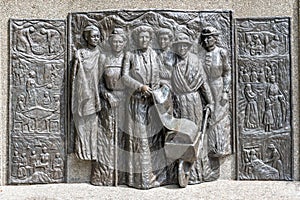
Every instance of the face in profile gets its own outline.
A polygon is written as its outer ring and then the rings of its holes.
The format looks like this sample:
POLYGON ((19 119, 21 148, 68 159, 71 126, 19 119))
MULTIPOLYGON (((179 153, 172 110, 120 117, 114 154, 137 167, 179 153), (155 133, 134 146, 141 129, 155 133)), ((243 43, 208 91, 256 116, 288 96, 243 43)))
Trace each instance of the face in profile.
POLYGON ((100 39, 100 35, 99 31, 93 30, 92 30, 87 34, 87 38, 86 38, 89 45, 93 47, 96 47, 99 42, 100 39))
POLYGON ((161 34, 160 36, 159 34, 158 41, 158 42, 161 48, 162 49, 164 50, 168 48, 170 44, 170 40, 169 35, 165 34, 161 34))
POLYGON ((177 51, 178 55, 183 57, 184 56, 187 54, 190 48, 190 45, 186 43, 181 43, 177 44, 177 51))
POLYGON ((151 40, 150 33, 148 32, 140 32, 138 38, 138 44, 140 49, 147 49, 149 46, 151 40))
POLYGON ((119 35, 114 35, 113 37, 112 35, 111 42, 111 47, 113 51, 117 53, 121 52, 124 48, 125 44, 125 42, 123 37, 119 35))
POLYGON ((214 46, 215 46, 216 42, 217 41, 215 37, 211 35, 205 37, 203 43, 204 41, 204 47, 206 48, 210 48, 214 46))

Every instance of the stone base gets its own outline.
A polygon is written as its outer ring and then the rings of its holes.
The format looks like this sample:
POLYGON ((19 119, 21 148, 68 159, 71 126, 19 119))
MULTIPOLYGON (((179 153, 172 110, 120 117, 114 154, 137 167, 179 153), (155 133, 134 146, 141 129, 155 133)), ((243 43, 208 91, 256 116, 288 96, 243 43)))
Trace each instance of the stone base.
POLYGON ((21 199, 51 200, 62 199, 125 199, 147 199, 151 200, 164 199, 242 199, 300 199, 300 182, 270 181, 216 181, 214 182, 209 182, 197 185, 191 185, 184 189, 179 189, 178 186, 174 185, 146 190, 139 190, 125 186, 113 187, 100 187, 87 184, 59 184, 16 186, 0 186, 0 199, 10 200, 21 199))

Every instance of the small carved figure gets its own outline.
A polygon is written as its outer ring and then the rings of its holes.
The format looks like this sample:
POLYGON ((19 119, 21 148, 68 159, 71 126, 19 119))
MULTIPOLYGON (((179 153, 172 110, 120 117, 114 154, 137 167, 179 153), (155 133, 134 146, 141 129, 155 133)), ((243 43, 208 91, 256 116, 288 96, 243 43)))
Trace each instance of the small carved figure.
MULTIPOLYGON (((207 82, 206 76, 201 62, 196 55, 190 52, 192 44, 189 37, 186 33, 180 32, 176 36, 173 46, 176 52, 175 63, 171 79, 171 84, 174 94, 174 116, 177 118, 184 118, 193 121, 199 128, 201 131, 203 116, 203 111, 205 107, 213 112, 213 107, 214 103, 211 91, 207 82), (207 103, 208 104, 204 106, 200 96, 202 95, 207 103)), ((208 179, 209 173, 209 166, 207 154, 207 146, 204 142, 203 145, 202 150, 195 162, 190 164, 189 169, 184 171, 190 171, 190 184, 202 183, 203 179, 208 179)), ((204 141, 206 141, 208 139, 205 137, 204 141)))
POLYGON ((13 54, 12 57, 12 65, 13 75, 13 79, 15 86, 20 85, 22 85, 23 81, 22 81, 24 78, 24 71, 22 67, 22 65, 17 55, 15 54, 13 54))
POLYGON ((248 83, 250 82, 250 77, 247 69, 245 67, 243 75, 243 82, 248 83))
MULTIPOLYGON (((229 64, 227 52, 225 49, 217 46, 218 39, 220 32, 215 28, 210 26, 203 29, 200 37, 202 46, 204 47, 204 54, 203 58, 205 61, 204 68, 207 76, 207 80, 211 90, 214 103, 214 107, 215 111, 212 115, 210 123, 211 125, 208 132, 209 155, 212 157, 219 157, 224 156, 230 154, 231 148, 231 133, 229 111, 229 93, 231 82, 231 68, 229 64)), ((246 83, 249 80, 245 80, 246 83)))
POLYGON ((252 89, 251 84, 246 84, 244 91, 245 92, 245 96, 247 100, 247 102, 245 110, 245 127, 250 129, 257 128, 259 124, 259 119, 257 105, 256 99, 257 101, 257 97, 256 93, 254 93, 252 89))
POLYGON ((261 55, 263 51, 264 47, 262 44, 261 40, 258 34, 254 34, 251 39, 250 44, 250 55, 254 56, 257 55, 261 55))
POLYGON ((75 140, 76 155, 83 160, 92 160, 97 159, 97 139, 96 141, 98 130, 98 117, 97 112, 99 112, 101 108, 99 92, 99 81, 101 72, 100 65, 100 61, 103 60, 100 51, 97 46, 100 39, 100 34, 99 30, 96 26, 90 25, 83 30, 83 36, 87 43, 87 47, 77 50, 75 54, 74 70, 72 96, 72 112, 77 134, 75 140))
POLYGON ((266 62, 265 65, 266 78, 267 82, 270 82, 270 78, 272 75, 272 71, 271 64, 268 62, 266 62))
POLYGON ((57 180, 58 179, 62 179, 63 177, 63 168, 64 164, 62 159, 60 155, 60 153, 57 153, 56 152, 55 157, 53 161, 53 167, 52 165, 53 171, 53 179, 57 180))
POLYGON ((21 160, 19 159, 21 159, 19 155, 19 152, 18 151, 14 151, 14 154, 12 158, 12 176, 17 177, 18 177, 18 172, 19 164, 21 160))
POLYGON ((282 162, 280 158, 281 157, 279 153, 274 144, 270 144, 268 147, 268 149, 270 152, 270 157, 264 162, 266 163, 273 167, 274 168, 278 170, 279 174, 279 178, 281 179, 285 178, 283 176, 283 169, 282 162))
POLYGON ((28 130, 26 131, 31 132, 35 129, 34 125, 34 121, 31 119, 27 117, 22 113, 25 111, 26 111, 25 96, 22 94, 21 93, 18 97, 18 101, 16 107, 15 119, 15 123, 20 123, 21 128, 20 126, 21 131, 28 130))
POLYGON ((26 155, 27 157, 26 153, 22 153, 21 156, 19 163, 18 174, 18 178, 21 179, 25 179, 27 176, 27 168, 26 170, 27 163, 27 159, 26 155))
POLYGON ((265 83, 266 81, 265 72, 264 74, 264 69, 262 68, 258 71, 257 75, 258 81, 261 83, 265 83))
POLYGON ((25 96, 22 94, 21 93, 18 97, 18 101, 16 107, 16 112, 21 112, 25 110, 26 109, 25 100, 25 96))
POLYGON ((20 29, 20 30, 15 31, 16 41, 16 49, 19 51, 26 53, 32 53, 31 46, 33 42, 32 43, 31 35, 35 30, 36 29, 32 26, 28 26, 30 27, 20 29))
POLYGON ((275 77, 273 74, 270 78, 270 82, 268 87, 267 90, 267 95, 271 102, 272 107, 272 111, 274 118, 274 129, 276 130, 280 128, 282 128, 283 124, 285 121, 285 114, 283 113, 286 113, 286 103, 285 98, 276 82, 275 77))
POLYGON ((268 34, 270 35, 266 35, 266 52, 269 54, 278 54, 279 52, 280 47, 281 43, 279 36, 280 35, 274 34, 268 34))
POLYGON ((26 82, 26 85, 27 99, 26 103, 31 106, 35 106, 37 105, 37 101, 38 93, 37 88, 41 87, 41 85, 37 84, 35 78, 36 80, 36 72, 32 70, 29 73, 29 77, 26 82))
POLYGON ((38 162, 38 158, 36 154, 36 151, 34 150, 32 150, 30 158, 30 166, 31 166, 35 169, 36 166, 38 162))
POLYGON ((272 111, 272 105, 270 99, 266 99, 265 104, 265 110, 263 119, 263 123, 265 126, 265 130, 266 132, 270 132, 271 131, 271 127, 272 127, 274 123, 274 119, 272 111))
POLYGON ((35 172, 38 160, 36 153, 33 149, 29 158, 29 163, 27 167, 28 171, 28 175, 31 176, 35 172))
POLYGON ((53 97, 53 101, 54 99, 53 104, 53 109, 57 115, 58 114, 60 113, 60 95, 58 94, 54 94, 53 97))
POLYGON ((57 30, 53 29, 49 29, 41 28, 40 31, 41 34, 47 36, 48 52, 48 53, 53 54, 60 52, 63 49, 61 45, 61 39, 60 34, 57 30))
POLYGON ((43 147, 42 149, 42 153, 40 155, 40 167, 44 169, 44 172, 46 172, 46 170, 50 167, 49 163, 50 159, 50 155, 47 151, 47 147, 43 147))
POLYGON ((250 154, 250 150, 243 150, 244 154, 244 171, 246 175, 251 175, 252 171, 252 167, 253 167, 251 163, 250 154))
POLYGON ((258 82, 258 77, 257 73, 255 69, 252 69, 251 76, 250 80, 251 78, 251 82, 256 83, 258 82))
POLYGON ((243 80, 243 75, 244 67, 242 66, 240 66, 238 72, 238 79, 239 83, 245 82, 243 80))
POLYGON ((43 107, 48 108, 50 108, 51 103, 51 99, 48 91, 45 91, 44 94, 42 101, 42 103, 43 107))

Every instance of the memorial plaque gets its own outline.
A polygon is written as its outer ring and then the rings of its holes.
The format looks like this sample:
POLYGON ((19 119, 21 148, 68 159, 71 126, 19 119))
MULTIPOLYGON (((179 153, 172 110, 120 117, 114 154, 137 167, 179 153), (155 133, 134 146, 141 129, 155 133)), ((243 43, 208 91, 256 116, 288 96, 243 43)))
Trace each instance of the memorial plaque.
POLYGON ((248 180, 291 180, 293 171, 292 162, 293 156, 292 151, 291 102, 291 69, 290 46, 290 18, 265 18, 251 19, 236 19, 236 55, 237 81, 237 98, 238 136, 238 178, 248 180))
POLYGON ((64 20, 10 20, 10 56, 9 169, 8 179, 10 184, 53 183, 65 181, 67 151, 76 155, 78 159, 91 161, 91 183, 95 185, 126 185, 141 189, 147 189, 175 183, 185 188, 188 184, 195 184, 218 179, 220 175, 220 159, 232 153, 232 134, 236 130, 238 179, 249 180, 292 180, 293 176, 291 84, 290 18, 255 18, 235 19, 235 44, 233 49, 232 11, 191 11, 151 10, 117 11, 110 11, 79 13, 70 13, 68 17, 68 29, 64 20))
POLYGON ((182 187, 192 184, 215 180, 219 177, 219 158, 231 154, 232 110, 232 66, 232 27, 230 11, 213 11, 209 12, 156 10, 126 11, 122 10, 84 13, 70 13, 69 18, 69 36, 68 60, 71 73, 70 80, 72 86, 70 111, 72 111, 70 122, 74 123, 74 127, 70 129, 70 145, 74 144, 74 152, 80 160, 92 160, 91 183, 95 185, 114 185, 123 184, 142 189, 147 189, 169 184, 178 184, 182 187))
POLYGON ((11 19, 10 24, 10 111, 9 116, 10 120, 9 127, 9 174, 8 179, 10 184, 35 183, 46 183, 63 182, 65 177, 66 152, 65 149, 65 112, 64 108, 65 100, 65 58, 66 46, 65 21, 61 20, 23 20, 11 19))

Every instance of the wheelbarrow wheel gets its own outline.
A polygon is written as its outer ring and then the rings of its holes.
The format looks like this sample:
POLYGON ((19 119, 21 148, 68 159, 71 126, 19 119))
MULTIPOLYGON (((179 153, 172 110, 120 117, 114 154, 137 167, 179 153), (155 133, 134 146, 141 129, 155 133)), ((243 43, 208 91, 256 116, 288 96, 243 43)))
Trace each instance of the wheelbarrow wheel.
POLYGON ((186 163, 182 160, 180 158, 179 162, 178 171, 178 178, 179 186, 183 188, 187 186, 188 184, 189 179, 190 175, 190 171, 186 169, 188 168, 184 165, 188 164, 186 163))

